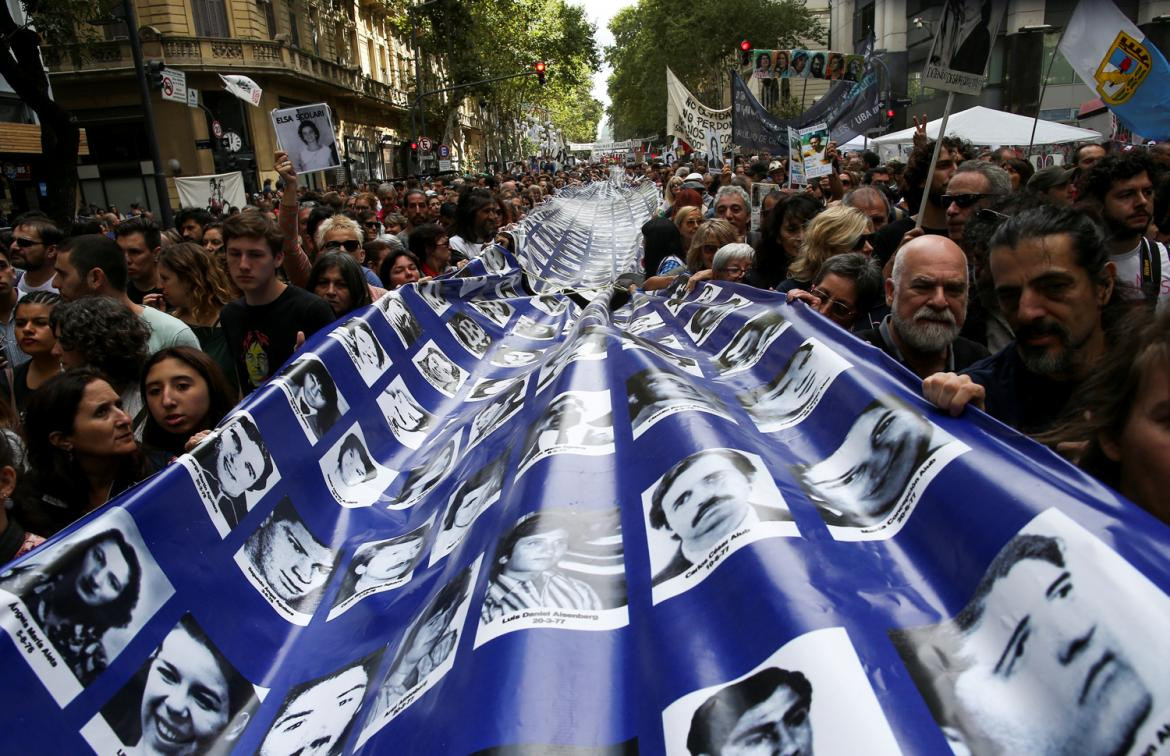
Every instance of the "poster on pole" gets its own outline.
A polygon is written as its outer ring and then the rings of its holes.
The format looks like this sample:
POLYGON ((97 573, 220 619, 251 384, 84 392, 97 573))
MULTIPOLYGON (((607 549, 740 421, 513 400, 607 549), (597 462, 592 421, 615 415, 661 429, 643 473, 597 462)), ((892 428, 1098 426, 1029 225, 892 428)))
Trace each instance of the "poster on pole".
POLYGON ((274 109, 271 113, 274 128, 282 150, 288 154, 298 174, 334 169, 341 166, 329 106, 324 103, 281 109, 274 109))
POLYGON ((801 144, 801 138, 798 130, 789 127, 788 132, 789 154, 789 183, 792 185, 802 185, 806 183, 804 171, 801 144))
POLYGON ((939 90, 963 94, 976 95, 980 93, 986 81, 985 73, 1006 5, 1006 0, 946 0, 938 20, 932 47, 928 56, 922 84, 939 90))
POLYGON ((804 178, 808 180, 833 173, 832 162, 827 153, 827 148, 829 140, 829 130, 826 124, 821 123, 799 130, 801 156, 804 178))

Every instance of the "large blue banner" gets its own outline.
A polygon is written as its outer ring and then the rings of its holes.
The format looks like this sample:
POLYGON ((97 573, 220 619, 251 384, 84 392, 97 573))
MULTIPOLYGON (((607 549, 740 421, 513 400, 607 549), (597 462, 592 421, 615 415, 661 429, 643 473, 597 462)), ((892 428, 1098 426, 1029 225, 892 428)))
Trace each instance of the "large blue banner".
POLYGON ((534 295, 517 261, 495 249, 454 277, 407 286, 310 341, 273 381, 248 398, 200 448, 0 573, 1 753, 29 753, 648 753, 943 753, 1159 753, 1170 727, 1170 578, 1167 528, 1042 448, 977 412, 955 420, 920 399, 913 376, 804 306, 744 285, 706 283, 676 300, 639 295, 616 311, 600 286, 589 300, 553 289, 548 271, 563 249, 581 253, 581 271, 620 270, 627 248, 545 238, 541 222, 577 212, 573 238, 593 240, 648 211, 641 189, 592 188, 538 211, 523 231, 526 261, 546 260, 534 295))

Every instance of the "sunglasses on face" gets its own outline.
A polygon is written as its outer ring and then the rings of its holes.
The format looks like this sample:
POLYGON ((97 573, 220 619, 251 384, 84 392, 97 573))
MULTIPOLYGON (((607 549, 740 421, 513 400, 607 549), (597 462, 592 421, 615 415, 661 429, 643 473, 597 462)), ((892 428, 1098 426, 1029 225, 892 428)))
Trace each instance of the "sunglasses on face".
POLYGON ((862 251, 868 243, 872 247, 876 235, 872 233, 868 233, 860 236, 851 248, 852 251, 862 251))
POLYGON ((980 193, 971 193, 969 194, 955 194, 957 195, 945 194, 941 198, 944 207, 948 207, 952 202, 961 208, 968 208, 972 206, 977 202, 983 199, 991 197, 996 195, 980 193))
POLYGON ((1008 220, 1010 216, 1000 212, 987 208, 981 208, 976 213, 976 217, 985 222, 1002 222, 1008 220))
POLYGON ((855 312, 854 308, 840 299, 833 298, 831 294, 818 287, 813 287, 810 292, 823 302, 827 302, 832 313, 842 318, 848 318, 853 316, 855 312))
POLYGON ((379 226, 379 222, 375 221, 364 222, 363 226, 367 228, 373 229, 377 229, 379 226))
POLYGON ((30 239, 18 237, 14 237, 13 241, 19 248, 28 248, 42 244, 42 242, 30 239))
POLYGON ((362 244, 356 240, 348 240, 340 241, 334 240, 325 244, 324 249, 326 252, 342 249, 349 253, 356 253, 362 244))

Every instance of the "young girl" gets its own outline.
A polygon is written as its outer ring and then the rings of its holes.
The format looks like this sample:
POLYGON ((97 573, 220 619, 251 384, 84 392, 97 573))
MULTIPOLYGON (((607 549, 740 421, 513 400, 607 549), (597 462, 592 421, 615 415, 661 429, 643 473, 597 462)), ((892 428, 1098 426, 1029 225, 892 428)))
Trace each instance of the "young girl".
POLYGON ((233 298, 227 278, 211 256, 194 243, 181 243, 162 251, 159 258, 159 276, 165 302, 169 304, 171 314, 188 324, 199 340, 201 348, 218 363, 231 383, 236 381, 234 364, 219 322, 220 309, 233 298))
POLYGON ((20 349, 32 358, 14 369, 9 400, 14 402, 15 410, 23 415, 29 394, 61 371, 60 360, 52 353, 57 339, 50 322, 51 312, 61 300, 60 295, 47 291, 34 291, 23 297, 16 306, 14 314, 14 325, 20 349))
POLYGON ((237 393, 225 377, 218 364, 205 353, 190 347, 170 347, 153 354, 143 368, 141 391, 149 412, 143 431, 143 441, 146 446, 177 456, 184 452, 187 442, 193 434, 214 428, 235 405, 237 393))

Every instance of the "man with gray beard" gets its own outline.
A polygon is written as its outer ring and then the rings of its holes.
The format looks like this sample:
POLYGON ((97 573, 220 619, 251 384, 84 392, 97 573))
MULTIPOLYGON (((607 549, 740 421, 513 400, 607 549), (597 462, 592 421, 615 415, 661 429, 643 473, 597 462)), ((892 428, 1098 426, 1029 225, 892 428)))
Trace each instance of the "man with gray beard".
POLYGON ((989 355, 987 348, 958 335, 966 318, 969 287, 966 257, 958 245, 943 236, 927 235, 916 238, 902 247, 896 254, 891 277, 885 281, 886 300, 891 310, 879 327, 856 335, 878 347, 922 379, 939 372, 955 372, 963 370, 989 355))

